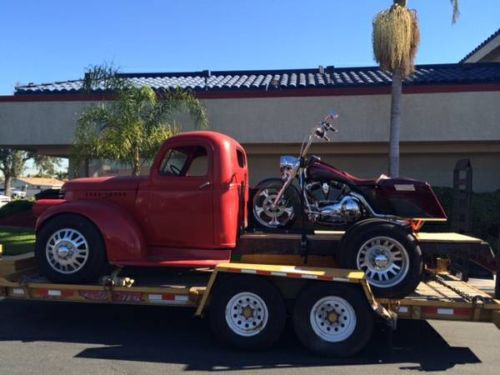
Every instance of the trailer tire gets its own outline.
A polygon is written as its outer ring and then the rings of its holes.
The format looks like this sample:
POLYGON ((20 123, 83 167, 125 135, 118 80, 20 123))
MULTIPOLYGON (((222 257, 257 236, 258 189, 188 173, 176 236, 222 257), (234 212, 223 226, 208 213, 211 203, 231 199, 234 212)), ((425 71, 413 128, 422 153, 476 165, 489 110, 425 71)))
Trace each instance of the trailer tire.
POLYGON ((340 258, 341 267, 363 270, 369 283, 377 297, 390 298, 402 298, 413 292, 421 281, 423 270, 423 259, 421 250, 414 235, 406 228, 398 224, 385 221, 367 221, 365 225, 361 222, 359 228, 353 228, 353 232, 347 232, 341 243, 340 258), (375 259, 380 255, 380 260, 375 259))
POLYGON ((35 256, 41 272, 45 276, 51 281, 61 283, 76 283, 96 281, 102 274, 107 264, 105 246, 101 233, 91 221, 79 215, 71 214, 63 214, 55 217, 46 223, 37 234, 35 249, 35 256))
POLYGON ((294 328, 298 338, 306 348, 318 355, 344 357, 351 356, 363 349, 371 338, 374 324, 374 315, 361 288, 354 287, 349 285, 333 285, 329 283, 318 282, 303 289, 296 300, 293 317, 294 328))
POLYGON ((249 350, 258 350, 268 348, 278 340, 284 330, 286 318, 286 311, 284 301, 278 289, 269 281, 255 276, 232 276, 219 279, 213 293, 209 310, 210 325, 213 333, 220 341, 229 346, 249 350))

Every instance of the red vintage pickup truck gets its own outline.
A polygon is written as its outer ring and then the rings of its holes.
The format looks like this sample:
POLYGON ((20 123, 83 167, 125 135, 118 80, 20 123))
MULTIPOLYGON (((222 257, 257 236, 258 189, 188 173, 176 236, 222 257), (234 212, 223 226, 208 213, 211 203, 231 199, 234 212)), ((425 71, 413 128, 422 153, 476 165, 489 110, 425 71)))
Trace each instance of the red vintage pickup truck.
POLYGON ((241 145, 233 139, 220 133, 208 131, 185 132, 164 142, 153 163, 149 177, 125 177, 80 178, 69 181, 63 187, 64 199, 37 201, 35 207, 37 240, 35 252, 43 273, 55 282, 76 282, 94 280, 101 274, 105 265, 130 266, 212 267, 219 263, 230 259, 232 249, 236 246, 239 230, 245 226, 248 192, 248 180, 247 157, 241 145))
MULTIPOLYGON (((311 260, 316 258, 316 266, 331 266, 332 262, 345 268, 361 268, 356 260, 366 253, 365 260, 369 267, 365 271, 368 280, 378 295, 386 297, 400 297, 411 293, 421 280, 424 260, 437 256, 448 256, 451 248, 456 248, 455 254, 467 259, 479 253, 475 247, 480 240, 467 238, 445 242, 435 236, 425 236, 404 220, 366 216, 355 222, 342 233, 331 231, 327 235, 310 232, 307 237, 303 227, 298 233, 282 230, 275 234, 243 233, 247 225, 249 195, 247 157, 243 147, 235 140, 225 135, 209 130, 183 133, 166 140, 153 162, 149 176, 127 177, 80 178, 67 182, 62 189, 63 199, 38 200, 34 207, 37 237, 35 253, 41 272, 52 281, 67 283, 95 281, 109 266, 172 267, 189 268, 212 267, 235 258, 249 262, 277 263, 275 255, 288 255, 278 259, 281 264, 312 265, 311 260)), ((483 242, 480 248, 489 256, 492 250, 483 242)))

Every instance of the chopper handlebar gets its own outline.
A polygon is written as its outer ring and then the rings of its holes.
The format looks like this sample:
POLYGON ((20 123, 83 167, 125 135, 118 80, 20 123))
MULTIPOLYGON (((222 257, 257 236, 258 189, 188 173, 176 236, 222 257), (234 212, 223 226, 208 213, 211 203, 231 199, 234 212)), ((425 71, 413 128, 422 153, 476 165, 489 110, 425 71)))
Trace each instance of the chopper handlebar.
POLYGON ((320 123, 319 127, 315 128, 313 133, 317 138, 322 139, 328 141, 330 140, 328 136, 327 137, 327 132, 330 131, 334 133, 338 130, 334 127, 334 123, 338 116, 335 112, 331 112, 330 114, 323 119, 320 123))

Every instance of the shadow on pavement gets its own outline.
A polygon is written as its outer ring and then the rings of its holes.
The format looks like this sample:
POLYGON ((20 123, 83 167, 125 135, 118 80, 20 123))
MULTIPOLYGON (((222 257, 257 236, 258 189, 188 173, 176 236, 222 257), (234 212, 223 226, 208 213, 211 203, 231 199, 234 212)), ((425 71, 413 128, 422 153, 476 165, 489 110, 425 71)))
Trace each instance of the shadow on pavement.
POLYGON ((423 371, 442 371, 453 367, 458 364, 469 364, 480 363, 479 359, 469 348, 451 347, 426 321, 400 321, 398 329, 393 335, 392 350, 388 346, 387 334, 378 329, 367 349, 355 357, 342 359, 316 357, 303 349, 289 326, 280 342, 271 349, 264 352, 245 352, 221 347, 211 335, 207 320, 192 318, 193 310, 181 308, 169 308, 150 306, 129 306, 21 301, 4 300, 0 302, 0 341, 83 343, 89 346, 78 354, 78 358, 89 358, 134 361, 184 364, 186 371, 196 370, 211 371, 333 366, 379 364, 377 363, 401 364, 401 369, 423 371))

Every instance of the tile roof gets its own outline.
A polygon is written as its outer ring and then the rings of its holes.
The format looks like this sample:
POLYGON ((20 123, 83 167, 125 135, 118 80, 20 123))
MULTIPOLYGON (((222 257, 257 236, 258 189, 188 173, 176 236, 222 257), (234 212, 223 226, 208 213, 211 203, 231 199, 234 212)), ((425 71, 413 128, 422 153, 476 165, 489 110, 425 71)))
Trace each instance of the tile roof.
POLYGON ((473 55, 489 43, 499 35, 500 35, 500 27, 498 30, 491 35, 484 41, 478 46, 464 57, 464 58, 459 61, 459 63, 463 63, 473 55))
MULTIPOLYGON (((131 81, 134 85, 141 86, 148 85, 156 89, 165 89, 179 87, 195 91, 240 91, 259 90, 264 91, 309 88, 372 87, 390 85, 391 81, 391 74, 376 67, 344 68, 337 68, 331 66, 324 68, 308 69, 237 71, 211 71, 160 73, 123 73, 118 75, 131 81)), ((500 83, 500 63, 479 63, 475 64, 454 64, 420 65, 416 67, 416 72, 405 81, 405 85, 490 83, 500 83)), ((16 86, 15 95, 39 94, 62 94, 79 93, 82 86, 82 79, 42 84, 31 84, 16 86)), ((95 90, 95 92, 104 91, 104 88, 95 90)))
POLYGON ((54 186, 61 186, 65 183, 63 181, 53 178, 31 177, 19 177, 15 180, 21 181, 27 184, 33 185, 54 186))

